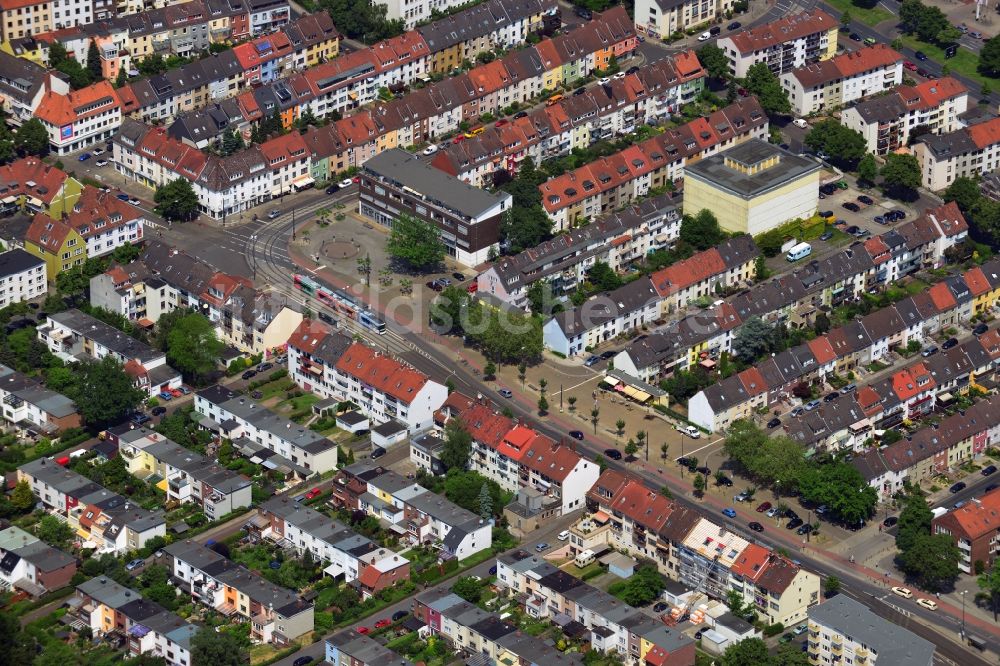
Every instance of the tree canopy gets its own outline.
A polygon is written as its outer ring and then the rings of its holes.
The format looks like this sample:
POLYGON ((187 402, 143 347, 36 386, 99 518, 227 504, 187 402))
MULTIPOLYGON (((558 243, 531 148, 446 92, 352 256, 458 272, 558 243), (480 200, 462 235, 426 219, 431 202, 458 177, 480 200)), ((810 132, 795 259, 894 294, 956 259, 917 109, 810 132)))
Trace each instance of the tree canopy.
POLYGON ((683 215, 679 236, 681 241, 700 251, 714 247, 720 243, 726 238, 726 234, 721 229, 715 214, 704 208, 695 215, 683 215))
POLYGON ((238 637, 228 632, 217 632, 210 627, 203 627, 195 635, 191 641, 191 666, 243 666, 250 661, 250 657, 248 649, 238 637))
POLYGON ((808 468, 799 478, 799 486, 803 499, 816 504, 828 506, 835 516, 849 524, 855 524, 872 516, 878 501, 877 493, 853 466, 840 462, 833 462, 828 464, 808 468))
POLYGON ((415 270, 426 270, 437 266, 442 262, 446 253, 445 244, 441 241, 439 229, 431 223, 406 214, 401 214, 393 223, 386 245, 387 253, 393 258, 402 262, 415 270))
POLYGON ((835 160, 843 162, 850 162, 861 159, 867 153, 867 145, 863 136, 858 132, 848 128, 834 119, 825 119, 815 124, 805 137, 805 144, 815 151, 822 151, 835 160))
POLYGON ((42 157, 48 156, 50 144, 48 132, 39 119, 31 118, 20 126, 14 134, 14 147, 20 155, 31 155, 42 157))
POLYGON ((905 497, 903 509, 900 513, 895 542, 898 549, 904 551, 911 549, 919 536, 930 534, 933 515, 931 510, 923 496, 918 492, 912 492, 905 497))
POLYGON ((502 242, 510 253, 516 253, 535 246, 551 236, 552 222, 542 207, 539 186, 547 180, 547 174, 535 168, 533 160, 528 156, 520 164, 515 178, 502 185, 500 189, 512 195, 512 208, 502 216, 500 232, 502 242))
POLYGON ((752 317, 746 321, 744 325, 739 328, 732 345, 733 353, 740 359, 748 363, 752 363, 771 350, 773 338, 773 329, 771 325, 765 322, 759 317, 752 317))
POLYGON ((124 371, 123 366, 109 355, 99 361, 81 361, 73 366, 76 376, 66 395, 75 401, 78 409, 86 424, 95 429, 102 429, 106 426, 121 422, 137 408, 147 397, 146 392, 134 386, 132 378, 124 371))
POLYGON ((361 40, 366 43, 372 43, 402 34, 404 30, 404 23, 401 19, 387 20, 386 15, 387 10, 386 5, 368 0, 320 0, 320 7, 328 11, 339 30, 348 37, 361 40))
POLYGON ((884 186, 889 193, 898 197, 909 197, 921 184, 921 174, 920 165, 915 155, 891 153, 886 156, 886 162, 881 170, 881 174, 884 186))
POLYGON ((923 589, 934 591, 939 590, 955 580, 961 574, 958 565, 961 555, 957 546, 949 535, 941 534, 918 534, 914 539, 910 548, 900 553, 898 559, 902 570, 909 576, 915 578, 923 589))
POLYGON ((657 599, 666 587, 666 580, 653 565, 640 565, 630 578, 612 583, 608 589, 609 593, 631 606, 640 607, 648 605, 657 599))
POLYGON ((991 77, 1000 77, 1000 36, 996 36, 991 38, 984 42, 979 54, 978 69, 981 74, 991 77))
POLYGON ((217 337, 214 324, 206 317, 200 313, 192 311, 176 311, 160 318, 161 336, 165 341, 165 349, 168 362, 176 369, 180 371, 188 382, 200 385, 210 378, 216 369, 221 353, 225 346, 217 337))
POLYGON ((753 64, 748 70, 744 82, 744 86, 748 91, 756 96, 764 111, 769 115, 776 115, 787 114, 791 112, 791 105, 789 101, 787 92, 783 89, 779 80, 764 62, 753 64))
POLYGON ((729 61, 723 50, 714 44, 707 44, 699 48, 697 52, 698 59, 711 77, 718 79, 725 79, 729 74, 729 61))
POLYGON ((434 325, 447 331, 464 335, 466 342, 479 347, 489 360, 515 363, 540 358, 543 349, 541 319, 537 317, 525 316, 516 312, 495 308, 471 297, 465 290, 450 285, 442 291, 431 305, 430 319, 434 325))
POLYGON ((602 292, 612 291, 623 285, 623 279, 605 262, 597 260, 588 272, 588 281, 598 290, 602 292))
POLYGON ((1000 603, 1000 560, 994 560, 993 566, 988 570, 978 576, 977 581, 977 586, 988 595, 993 612, 995 621, 997 618, 997 610, 1000 603))
POLYGON ((157 188, 154 195, 155 209, 158 214, 171 221, 188 221, 197 217, 199 206, 198 198, 190 181, 182 178, 178 178, 157 188))
POLYGON ((468 463, 471 450, 472 436, 460 419, 454 418, 448 421, 444 430, 444 445, 440 459, 446 470, 454 468, 465 469, 468 463))
POLYGON ((941 9, 937 7, 924 5, 920 0, 905 0, 901 3, 899 14, 904 32, 914 35, 923 42, 945 46, 957 40, 960 34, 951 24, 948 18, 941 9))
POLYGON ((794 489, 808 468, 801 445, 788 438, 781 436, 771 437, 751 421, 741 419, 734 422, 729 429, 724 445, 727 455, 740 465, 748 477, 759 483, 771 486, 780 484, 782 488, 794 489))

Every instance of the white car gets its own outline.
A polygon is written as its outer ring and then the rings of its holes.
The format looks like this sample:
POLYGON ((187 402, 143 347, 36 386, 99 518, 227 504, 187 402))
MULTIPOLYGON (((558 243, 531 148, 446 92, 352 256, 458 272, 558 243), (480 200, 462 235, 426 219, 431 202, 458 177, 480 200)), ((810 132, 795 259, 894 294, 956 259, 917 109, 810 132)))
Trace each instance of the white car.
POLYGON ((931 611, 935 611, 938 606, 936 602, 932 600, 924 598, 919 598, 916 603, 931 611))
POLYGON ((427 156, 435 154, 438 150, 438 145, 430 145, 422 151, 423 155, 427 156))
POLYGON ((792 124, 796 126, 804 129, 808 127, 808 123, 803 118, 797 118, 792 121, 792 124))
POLYGON ((781 510, 776 507, 774 507, 769 510, 766 513, 767 516, 773 518, 777 516, 781 513, 781 510))
POLYGON ((698 41, 706 41, 710 39, 711 37, 711 33, 706 31, 707 32, 703 32, 698 38, 698 41))
POLYGON ((339 182, 340 187, 344 188, 349 187, 353 184, 353 180, 350 178, 348 178, 343 180, 339 182))
POLYGON ((615 74, 614 74, 612 78, 615 79, 621 79, 625 78, 626 74, 626 72, 619 72, 615 74))
POLYGON ((692 439, 697 439, 701 437, 701 433, 696 427, 689 425, 684 426, 678 425, 675 429, 685 434, 692 439))
POLYGON ((108 162, 107 160, 99 160, 94 164, 98 167, 103 167, 107 166, 108 162))
POLYGON ((105 151, 101 148, 97 148, 92 151, 93 156, 98 156, 103 155, 105 151))
POLYGON ((563 531, 559 533, 557 538, 561 541, 565 541, 569 539, 571 533, 567 530, 563 530, 563 531))
POLYGON ((893 593, 904 598, 908 599, 912 598, 913 594, 909 589, 903 587, 895 586, 890 589, 893 593))

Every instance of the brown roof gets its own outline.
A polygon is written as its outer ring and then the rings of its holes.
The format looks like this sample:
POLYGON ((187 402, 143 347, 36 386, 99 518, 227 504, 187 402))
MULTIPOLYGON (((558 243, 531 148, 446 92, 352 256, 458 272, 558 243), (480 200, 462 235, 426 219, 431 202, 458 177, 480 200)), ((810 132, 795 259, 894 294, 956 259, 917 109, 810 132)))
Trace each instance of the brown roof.
POLYGON ((842 79, 854 77, 866 72, 890 66, 903 60, 903 56, 886 44, 877 44, 872 46, 839 55, 833 58, 804 66, 793 71, 793 75, 798 79, 802 86, 807 89, 842 79))
POLYGON ((792 15, 751 29, 738 32, 729 37, 741 54, 746 54, 805 37, 812 34, 837 29, 838 21, 832 16, 819 10, 792 15))
POLYGON ((946 514, 937 518, 934 522, 948 527, 954 536, 963 536, 972 540, 1000 531, 1000 489, 995 489, 978 498, 974 498, 959 508, 951 510, 946 514))

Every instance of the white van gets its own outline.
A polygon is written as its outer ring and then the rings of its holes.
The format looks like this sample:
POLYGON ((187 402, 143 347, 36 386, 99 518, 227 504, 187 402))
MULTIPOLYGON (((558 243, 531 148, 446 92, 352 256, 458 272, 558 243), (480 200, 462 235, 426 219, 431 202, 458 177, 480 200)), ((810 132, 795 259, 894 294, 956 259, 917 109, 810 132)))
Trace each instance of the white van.
POLYGON ((803 118, 797 118, 792 121, 792 124, 795 126, 804 129, 808 127, 808 123, 803 118))
POLYGON ((794 262, 812 254, 812 248, 810 244, 805 242, 800 242, 790 249, 786 256, 787 261, 794 262))
POLYGON ((587 549, 578 554, 575 558, 574 563, 577 567, 582 568, 587 566, 595 560, 595 554, 593 550, 587 549))
POLYGON ((570 532, 567 530, 562 530, 557 537, 559 541, 564 541, 568 540, 570 536, 570 532))

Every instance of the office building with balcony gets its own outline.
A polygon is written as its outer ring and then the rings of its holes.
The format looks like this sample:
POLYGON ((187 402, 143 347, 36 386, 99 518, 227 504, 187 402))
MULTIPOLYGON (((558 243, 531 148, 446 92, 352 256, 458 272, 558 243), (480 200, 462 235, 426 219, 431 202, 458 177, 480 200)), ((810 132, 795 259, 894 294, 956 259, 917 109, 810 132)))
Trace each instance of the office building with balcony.
POLYGON ((338 444, 263 407, 253 400, 232 392, 221 386, 217 385, 196 392, 194 404, 195 410, 209 419, 201 423, 222 438, 233 440, 235 444, 244 438, 281 456, 292 463, 296 475, 302 478, 336 469, 338 444))
POLYGON ((778 76, 809 63, 831 58, 836 54, 839 23, 834 17, 820 10, 795 14, 720 38, 717 44, 723 50, 729 61, 730 74, 737 78, 743 78, 754 64, 765 63, 774 74, 778 76))
POLYGON ((891 94, 862 100, 845 108, 841 115, 841 124, 862 134, 865 139, 868 152, 878 155, 885 155, 908 145, 913 131, 918 127, 934 135, 955 131, 960 127, 959 117, 968 110, 968 91, 962 83, 950 76, 938 79, 932 79, 913 86, 898 86, 891 94))
POLYGON ((512 206, 512 195, 503 192, 491 193, 471 186, 426 164, 413 155, 401 149, 396 148, 384 151, 366 161, 360 174, 359 213, 389 228, 400 214, 406 214, 437 226, 449 254, 464 265, 474 266, 486 261, 491 249, 498 248, 500 219, 512 206))
POLYGON ((252 640, 279 645, 286 645, 313 631, 313 603, 302 600, 295 591, 275 585, 243 566, 196 542, 187 540, 173 543, 164 548, 164 563, 171 575, 171 579, 179 589, 193 599, 234 620, 250 622, 252 640))
POLYGON ((982 562, 983 569, 988 571, 994 566, 1000 546, 1000 489, 995 489, 980 497, 974 498, 960 506, 934 518, 932 522, 932 534, 942 534, 953 540, 960 552, 959 567, 965 574, 973 574, 982 562))
POLYGON ((168 504, 192 502, 200 506, 209 520, 216 520, 238 509, 252 505, 251 480, 247 477, 220 466, 212 460, 192 450, 183 447, 155 432, 144 428, 136 428, 121 434, 118 438, 119 455, 125 460, 129 471, 134 476, 155 483, 158 488, 165 491, 168 504))
POLYGON ((99 361, 108 356, 122 364, 137 386, 154 396, 162 391, 181 387, 182 379, 181 374, 166 363, 166 354, 77 309, 72 309, 48 315, 45 324, 37 329, 38 337, 54 355, 69 363, 88 360, 99 361))
POLYGON ((877 615, 863 604, 843 594, 839 594, 809 609, 807 652, 810 664, 816 665, 838 663, 866 666, 905 664, 909 666, 931 666, 936 663, 934 644, 908 630, 877 615))
POLYGON ((0 402, 2 406, 3 420, 12 426, 24 436, 32 437, 41 435, 54 436, 66 429, 80 427, 83 421, 74 402, 65 396, 47 388, 35 379, 0 364, 0 402))
POLYGON ((882 93, 902 84, 903 74, 903 56, 886 44, 877 44, 854 51, 842 54, 828 60, 807 65, 783 74, 780 78, 783 87, 788 94, 793 112, 800 117, 824 110, 832 110, 862 99, 882 93))

